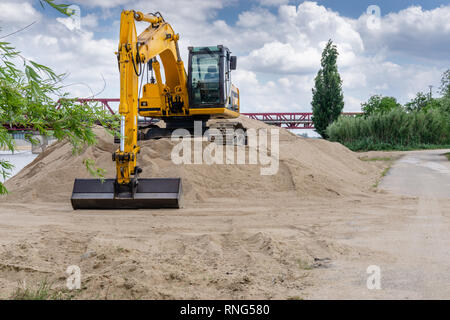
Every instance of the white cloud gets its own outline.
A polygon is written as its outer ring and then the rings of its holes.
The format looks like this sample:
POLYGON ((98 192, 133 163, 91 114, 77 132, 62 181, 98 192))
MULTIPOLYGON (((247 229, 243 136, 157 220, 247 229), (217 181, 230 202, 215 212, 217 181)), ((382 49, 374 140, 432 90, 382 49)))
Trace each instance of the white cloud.
POLYGON ((94 14, 87 14, 86 16, 82 16, 81 19, 81 27, 84 28, 94 28, 98 26, 98 17, 94 14))
POLYGON ((361 110, 360 108, 362 101, 359 99, 349 95, 347 95, 344 97, 345 109, 347 112, 358 112, 361 110))
POLYGON ((414 56, 426 59, 443 59, 450 60, 448 53, 450 50, 450 17, 450 6, 443 6, 430 10, 424 10, 419 6, 413 6, 395 13, 390 13, 380 19, 380 28, 368 28, 367 23, 368 15, 361 16, 355 24, 359 32, 363 35, 365 43, 371 52, 375 52, 384 49, 389 51, 403 54, 409 56, 414 56))
POLYGON ((252 70, 263 71, 276 74, 303 73, 310 73, 319 68, 321 54, 316 48, 303 48, 303 50, 298 50, 289 43, 276 42, 265 43, 262 48, 254 50, 244 59, 243 58, 246 67, 252 70))
MULTIPOLYGON (((287 5, 280 6, 276 16, 265 9, 257 8, 241 13, 235 29, 235 34, 239 34, 244 43, 233 43, 239 47, 246 46, 248 52, 241 55, 239 64, 239 68, 244 68, 254 73, 254 77, 246 77, 254 82, 250 87, 247 81, 243 81, 239 78, 235 82, 246 90, 241 90, 243 108, 255 111, 263 109, 267 111, 310 110, 311 90, 314 84, 313 80, 320 66, 321 54, 327 42, 331 37, 337 46, 340 54, 338 62, 341 70, 346 71, 343 75, 345 88, 365 87, 365 78, 361 71, 355 70, 348 70, 356 63, 363 63, 362 59, 357 58, 364 52, 364 43, 350 20, 342 17, 337 13, 327 9, 313 2, 305 2, 297 6, 287 5), (260 30, 265 30, 264 38, 256 36, 260 30), (250 98, 245 98, 250 91, 250 98)), ((353 109, 355 100, 351 100, 353 109)))
POLYGON ((276 16, 272 14, 269 10, 260 8, 256 8, 255 10, 251 11, 245 11, 239 14, 238 17, 237 26, 246 28, 259 27, 264 25, 269 26, 275 25, 277 21, 276 16))
POLYGON ((367 83, 366 79, 367 79, 365 74, 361 71, 356 70, 354 71, 345 71, 341 73, 341 75, 343 82, 343 88, 346 89, 346 88, 353 89, 357 88, 366 87, 367 83))
POLYGON ((279 78, 278 81, 283 88, 290 88, 292 85, 293 84, 291 80, 287 77, 281 77, 283 78, 279 78))
POLYGON ((290 1, 288 0, 258 0, 259 3, 264 6, 277 6, 281 5, 286 4, 290 1))
MULTIPOLYGON (((183 59, 187 63, 187 46, 195 46, 224 44, 238 55, 238 69, 232 73, 233 82, 240 88, 242 112, 272 111, 310 111, 311 91, 316 73, 320 66, 321 53, 327 41, 331 38, 337 46, 339 52, 338 65, 343 81, 346 110, 357 111, 362 100, 366 101, 372 93, 395 96, 404 103, 419 91, 427 90, 429 84, 437 86, 443 69, 448 67, 450 44, 447 40, 450 33, 450 5, 430 10, 415 7, 386 15, 382 18, 379 30, 368 30, 365 15, 357 19, 347 18, 314 2, 306 1, 297 6, 284 4, 288 1, 266 0, 255 2, 250 10, 237 13, 238 21, 234 24, 218 18, 218 12, 227 6, 235 4, 235 0, 192 0, 155 1, 133 0, 78 0, 74 2, 83 5, 82 11, 81 30, 72 32, 52 18, 42 18, 38 25, 9 39, 27 56, 52 67, 58 72, 69 72, 67 83, 86 83, 96 93, 103 88, 102 74, 108 85, 102 96, 118 97, 119 82, 115 52, 117 48, 120 13, 116 8, 122 7, 148 12, 160 11, 181 36, 180 49, 183 59), (110 34, 92 32, 107 26, 113 30, 110 34), (103 21, 105 11, 110 18, 103 21)), ((78 84, 67 88, 73 95, 88 96, 92 92, 84 85, 78 84)), ((30 1, 17 3, 27 14, 28 20, 41 15, 31 6, 30 1)), ((14 29, 23 26, 22 14, 18 18, 13 11, 8 17, 14 29)), ((138 30, 142 30, 146 23, 138 23, 138 30)), ((17 5, 12 2, 5 2, 10 5, 17 5)))
POLYGON ((287 112, 291 111, 304 112, 309 111, 310 107, 309 102, 311 98, 311 88, 313 84, 313 78, 310 76, 293 76, 270 79, 264 82, 257 79, 261 76, 254 72, 240 69, 236 71, 233 76, 233 80, 238 86, 241 93, 241 112, 287 112))
POLYGON ((89 7, 113 8, 117 6, 121 6, 132 1, 128 0, 73 0, 74 3, 89 7))
POLYGON ((27 2, 13 1, 8 1, 0 3, 0 21, 3 26, 6 23, 30 23, 41 18, 41 15, 33 8, 31 4, 27 2))
POLYGON ((327 41, 331 38, 335 42, 348 44, 354 50, 359 52, 364 49, 362 40, 359 34, 354 28, 349 20, 338 15, 338 13, 319 5, 315 2, 311 2, 307 1, 302 3, 298 7, 292 6, 281 6, 279 10, 279 16, 283 33, 287 41, 293 42, 298 41, 298 35, 300 34, 307 38, 310 45, 319 44, 327 41))
POLYGON ((38 24, 37 28, 26 32, 17 33, 12 42, 23 54, 27 58, 51 67, 56 73, 67 73, 68 77, 64 82, 65 85, 74 84, 65 88, 73 96, 77 96, 86 97, 102 90, 104 84, 102 75, 107 83, 108 96, 117 96, 119 81, 117 67, 117 61, 114 53, 117 49, 117 41, 112 39, 95 39, 93 33, 89 32, 84 29, 71 31, 63 24, 51 19, 45 19, 38 24))
MULTIPOLYGON (((313 79, 319 67, 321 53, 327 40, 331 38, 337 46, 339 52, 338 65, 343 81, 346 110, 357 111, 361 102, 367 100, 371 94, 382 94, 396 96, 404 104, 418 91, 426 90, 429 84, 437 85, 443 70, 448 66, 444 61, 448 59, 449 50, 442 48, 450 45, 449 41, 444 41, 448 36, 450 18, 447 18, 450 7, 443 7, 425 12, 420 8, 410 8, 383 18, 380 30, 367 30, 365 14, 359 19, 346 18, 314 2, 304 2, 298 6, 284 5, 279 8, 277 16, 272 16, 262 9, 257 8, 241 14, 237 25, 239 34, 244 35, 259 31, 267 20, 271 19, 277 21, 276 28, 272 28, 261 43, 247 41, 248 54, 241 57, 240 67, 256 72, 256 79, 273 78, 278 86, 278 90, 272 90, 258 83, 252 91, 252 101, 259 95, 273 102, 274 108, 284 108, 278 105, 279 101, 287 101, 285 105, 292 109, 296 107, 309 108, 311 96, 310 89, 313 85, 312 81, 307 82, 303 81, 303 85, 310 88, 295 89, 288 84, 298 82, 301 75, 313 79), (431 52, 428 56, 441 56, 440 60, 435 61, 431 64, 423 64, 412 59, 404 61, 396 52, 401 51, 407 57, 411 58, 409 50, 416 51, 411 55, 422 54, 417 50, 419 38, 423 41, 422 46, 431 45, 424 51, 431 52), (405 40, 402 50, 398 38, 406 35, 406 39, 417 39, 410 43, 405 40), (427 19, 431 19, 430 26, 424 27, 427 19), (395 64, 390 59, 401 60, 395 64), (419 24, 413 24, 418 18, 419 24), (244 16, 249 23, 244 23, 244 16), (436 34, 440 35, 438 42, 436 34), (267 98, 268 92, 272 95, 267 98)), ((258 104, 247 101, 253 109, 259 108, 263 101, 258 104)), ((246 92, 241 90, 242 96, 246 92)))
POLYGON ((304 2, 297 7, 284 5, 279 8, 278 16, 276 17, 266 10, 257 9, 240 14, 237 25, 247 29, 252 28, 256 29, 262 25, 269 27, 273 25, 278 27, 270 29, 271 33, 259 47, 252 50, 244 60, 252 70, 277 73, 310 73, 319 68, 321 53, 327 41, 331 38, 337 44, 340 54, 339 62, 342 67, 354 63, 357 54, 361 53, 364 49, 362 39, 349 21, 341 17, 335 12, 328 10, 314 2, 304 2))

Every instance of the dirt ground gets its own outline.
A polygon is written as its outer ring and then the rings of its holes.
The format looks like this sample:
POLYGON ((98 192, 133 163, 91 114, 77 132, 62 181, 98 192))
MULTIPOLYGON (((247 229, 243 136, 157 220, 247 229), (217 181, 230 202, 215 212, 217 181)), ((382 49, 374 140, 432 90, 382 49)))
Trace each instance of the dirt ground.
MULTIPOLYGON (((413 230, 421 230, 417 210, 427 205, 417 197, 383 191, 379 185, 382 174, 398 158, 397 153, 356 154, 337 144, 319 140, 298 138, 286 132, 280 132, 280 168, 275 176, 261 176, 258 165, 185 165, 174 168, 166 151, 171 144, 164 140, 148 142, 141 155, 144 171, 150 168, 153 176, 181 176, 185 185, 185 206, 177 210, 73 211, 69 199, 74 177, 86 175, 79 164, 82 158, 88 156, 105 163, 114 147, 107 138, 100 137, 99 146, 87 148, 81 156, 72 156, 68 144, 56 143, 6 184, 12 194, 0 199, 0 298, 14 298, 28 289, 31 293, 44 282, 49 284, 52 297, 79 299, 302 299, 343 298, 411 298, 432 297, 449 298, 450 294, 442 285, 435 291, 422 291, 420 286, 413 288, 397 283, 389 288, 389 277, 407 281, 407 277, 396 277, 395 272, 409 274, 416 279, 417 273, 410 271, 419 269, 427 247, 422 247, 418 257, 407 236, 413 230), (379 265, 382 271, 382 290, 368 290, 366 286, 368 265, 379 265), (81 290, 66 290, 67 266, 78 265, 81 271, 81 290), (398 256, 407 246, 409 255, 398 256)), ((442 219, 448 222, 450 199, 438 199, 442 219)), ((248 122, 248 126, 261 126, 255 122, 248 122)))
POLYGON ((293 201, 286 199, 277 204, 270 201, 247 201, 243 203, 220 199, 191 209, 117 212, 90 211, 74 212, 70 206, 32 205, 13 203, 2 204, 1 216, 0 289, 3 298, 10 296, 25 278, 28 286, 37 285, 45 279, 55 283, 56 288, 64 289, 66 268, 71 265, 77 265, 81 268, 83 289, 75 294, 75 298, 147 298, 154 299, 247 298, 266 299, 309 298, 309 287, 318 285, 314 276, 335 264, 341 257, 356 258, 361 254, 373 254, 364 248, 341 243, 340 238, 348 236, 355 228, 347 223, 355 218, 372 219, 370 212, 386 206, 379 206, 379 199, 368 197, 333 201, 333 206, 313 200, 293 201))
MULTIPOLYGON (((382 193, 377 204, 367 205, 373 208, 363 214, 355 214, 348 217, 347 225, 351 227, 351 231, 345 235, 338 231, 344 229, 334 226, 329 229, 329 234, 334 234, 339 243, 360 247, 359 257, 343 256, 330 268, 321 273, 316 273, 318 286, 309 291, 309 298, 325 299, 329 298, 348 299, 450 299, 449 277, 450 265, 450 250, 448 245, 450 241, 450 163, 444 154, 450 150, 428 150, 419 151, 403 152, 401 156, 392 166, 378 186, 382 193), (369 265, 375 265, 379 267, 381 277, 380 290, 367 290, 367 279, 370 275, 366 272, 369 265)), ((370 157, 374 156, 387 158, 395 156, 395 153, 367 153, 370 157)))

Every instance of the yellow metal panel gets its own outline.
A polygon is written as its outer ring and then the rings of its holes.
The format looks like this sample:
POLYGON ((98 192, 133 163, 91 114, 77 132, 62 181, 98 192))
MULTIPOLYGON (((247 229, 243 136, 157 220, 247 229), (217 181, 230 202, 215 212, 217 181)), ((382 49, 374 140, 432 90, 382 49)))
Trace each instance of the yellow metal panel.
POLYGON ((196 109, 191 108, 189 111, 190 115, 211 115, 212 117, 219 118, 236 118, 240 116, 240 114, 226 108, 194 108, 196 109))
POLYGON ((143 86, 143 94, 141 99, 140 100, 140 107, 143 108, 161 108, 161 102, 158 84, 154 83, 148 83, 143 86))

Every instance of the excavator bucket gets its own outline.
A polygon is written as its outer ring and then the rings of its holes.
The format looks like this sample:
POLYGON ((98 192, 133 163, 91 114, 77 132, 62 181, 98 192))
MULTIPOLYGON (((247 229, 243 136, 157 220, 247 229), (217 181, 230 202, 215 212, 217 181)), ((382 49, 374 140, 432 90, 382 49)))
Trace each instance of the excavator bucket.
POLYGON ((127 191, 116 192, 115 187, 115 179, 106 179, 102 181, 98 179, 75 179, 71 201, 73 209, 145 209, 168 208, 180 208, 181 194, 182 189, 180 178, 153 178, 149 179, 140 179, 134 194, 127 191))

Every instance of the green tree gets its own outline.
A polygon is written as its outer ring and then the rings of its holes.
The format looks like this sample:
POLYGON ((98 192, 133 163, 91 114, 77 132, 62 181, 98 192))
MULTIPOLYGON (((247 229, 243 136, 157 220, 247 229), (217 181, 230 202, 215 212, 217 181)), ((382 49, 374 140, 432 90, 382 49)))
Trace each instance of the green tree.
POLYGON ((367 102, 361 104, 362 109, 365 115, 369 115, 377 113, 384 113, 389 112, 397 108, 400 108, 401 106, 394 97, 384 97, 380 95, 372 95, 367 102))
POLYGON ((342 81, 338 71, 337 62, 338 55, 339 55, 336 47, 331 40, 329 40, 322 54, 321 64, 321 68, 315 78, 315 86, 312 90, 313 96, 312 102, 313 120, 316 132, 318 132, 323 138, 327 138, 326 128, 334 121, 337 119, 342 112, 344 105, 342 87, 342 81))
MULTIPOLYGON (((79 104, 76 99, 67 99, 68 94, 62 91, 61 81, 65 75, 59 75, 47 67, 25 58, 9 42, 0 42, 0 148, 14 151, 15 145, 7 128, 20 127, 30 128, 34 131, 38 131, 41 135, 53 136, 59 140, 67 139, 73 146, 74 153, 78 151, 86 144, 92 144, 96 142, 93 126, 99 122, 112 129, 117 127, 117 119, 95 104, 79 104)), ((10 175, 12 164, 4 160, 0 160, 0 175, 4 179, 10 175)), ((58 5, 50 1, 44 1, 59 11, 68 15, 66 5, 58 5)), ((90 161, 85 161, 85 165, 92 172, 101 173, 101 170, 95 170, 91 168, 94 164, 90 161)), ((5 186, 0 181, 0 195, 7 192, 5 186)), ((32 136, 27 137, 33 143, 32 136)))
POLYGON ((448 96, 446 96, 440 99, 439 100, 439 106, 443 111, 448 113, 450 116, 450 95, 448 96))
POLYGON ((441 80, 440 93, 444 96, 448 98, 450 98, 450 68, 443 73, 441 80))
POLYGON ((427 105, 429 104, 431 99, 430 96, 425 94, 421 92, 418 92, 415 98, 414 98, 409 102, 405 104, 405 109, 410 112, 413 111, 427 110, 427 105))

